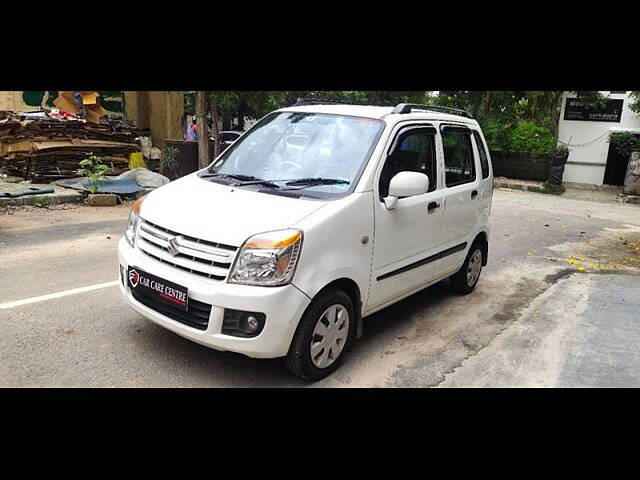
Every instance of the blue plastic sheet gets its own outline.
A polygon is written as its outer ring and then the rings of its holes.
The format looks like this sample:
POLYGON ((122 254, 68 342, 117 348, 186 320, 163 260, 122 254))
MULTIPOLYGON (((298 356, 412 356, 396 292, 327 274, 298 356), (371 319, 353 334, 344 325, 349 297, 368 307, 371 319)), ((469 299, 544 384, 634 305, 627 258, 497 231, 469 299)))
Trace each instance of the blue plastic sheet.
MULTIPOLYGON (((129 194, 135 193, 146 190, 133 180, 129 179, 118 179, 116 180, 106 180, 102 185, 98 185, 97 193, 129 194)), ((91 182, 86 182, 81 184, 85 190, 89 190, 88 186, 92 186, 91 182)))
MULTIPOLYGON (((123 195, 132 194, 146 190, 147 189, 131 179, 121 179, 114 177, 107 177, 107 178, 102 185, 98 185, 97 193, 110 193, 123 195)), ((61 180, 55 182, 57 185, 78 190, 89 191, 88 187, 92 184, 85 176, 84 178, 80 178, 61 180)))

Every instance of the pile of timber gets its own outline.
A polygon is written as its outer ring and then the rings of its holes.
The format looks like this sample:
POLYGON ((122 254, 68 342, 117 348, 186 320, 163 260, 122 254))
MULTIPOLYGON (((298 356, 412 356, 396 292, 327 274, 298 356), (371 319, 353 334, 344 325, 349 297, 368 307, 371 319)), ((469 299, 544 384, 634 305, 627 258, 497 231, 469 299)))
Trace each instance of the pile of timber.
POLYGON ((76 117, 53 116, 47 112, 16 112, 0 111, 0 168, 6 173, 29 180, 43 182, 75 177, 80 161, 93 154, 101 158, 103 162, 111 167, 115 175, 122 173, 128 169, 129 153, 140 152, 140 146, 135 138, 149 135, 149 131, 136 127, 134 123, 117 116, 102 117, 98 123, 92 123, 76 117))

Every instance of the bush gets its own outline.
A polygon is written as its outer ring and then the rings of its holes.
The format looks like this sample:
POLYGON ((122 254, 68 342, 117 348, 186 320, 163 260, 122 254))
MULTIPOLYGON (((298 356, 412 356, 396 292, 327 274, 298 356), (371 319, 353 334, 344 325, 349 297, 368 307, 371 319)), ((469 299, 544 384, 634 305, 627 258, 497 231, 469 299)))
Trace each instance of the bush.
POLYGON ((530 122, 523 122, 512 131, 508 149, 512 151, 532 153, 542 154, 552 150, 555 146, 553 135, 550 129, 546 127, 540 126, 530 122))
POLYGON ((632 152, 636 151, 640 151, 640 135, 629 132, 617 132, 611 134, 610 137, 609 142, 614 145, 614 146, 619 153, 624 156, 629 156, 632 152))
POLYGON ((488 146, 490 150, 508 150, 511 142, 511 135, 512 125, 498 118, 487 118, 483 120, 479 120, 488 146))

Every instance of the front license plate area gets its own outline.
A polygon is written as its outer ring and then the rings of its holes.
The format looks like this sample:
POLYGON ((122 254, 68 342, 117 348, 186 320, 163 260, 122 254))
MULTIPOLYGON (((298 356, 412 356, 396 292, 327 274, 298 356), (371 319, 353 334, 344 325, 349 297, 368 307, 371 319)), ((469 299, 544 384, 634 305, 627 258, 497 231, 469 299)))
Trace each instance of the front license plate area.
POLYGON ((135 291, 152 298, 156 301, 166 304, 183 311, 188 311, 188 289, 185 287, 161 278, 155 275, 148 273, 141 269, 133 266, 129 266, 127 274, 128 282, 129 286, 135 291))

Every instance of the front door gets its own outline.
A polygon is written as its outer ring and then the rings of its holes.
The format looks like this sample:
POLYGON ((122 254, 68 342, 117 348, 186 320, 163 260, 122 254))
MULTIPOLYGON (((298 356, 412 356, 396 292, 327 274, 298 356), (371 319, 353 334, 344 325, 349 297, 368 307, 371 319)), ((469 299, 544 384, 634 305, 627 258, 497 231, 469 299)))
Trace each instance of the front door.
POLYGON ((440 233, 443 196, 438 184, 436 147, 435 140, 437 131, 433 126, 421 124, 412 124, 398 129, 383 165, 379 167, 378 180, 374 197, 375 233, 374 256, 368 310, 380 308, 397 298, 415 291, 430 282, 434 275, 434 263, 441 239, 440 233), (387 196, 391 179, 398 173, 404 171, 414 171, 426 174, 430 181, 429 191, 422 195, 399 199, 395 209, 388 210, 382 199, 387 196))

